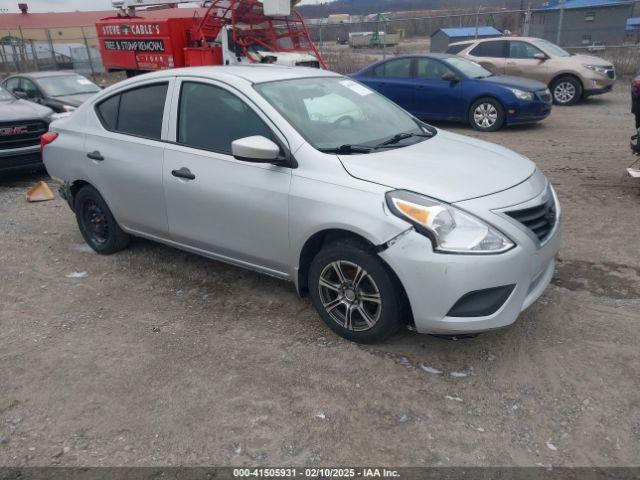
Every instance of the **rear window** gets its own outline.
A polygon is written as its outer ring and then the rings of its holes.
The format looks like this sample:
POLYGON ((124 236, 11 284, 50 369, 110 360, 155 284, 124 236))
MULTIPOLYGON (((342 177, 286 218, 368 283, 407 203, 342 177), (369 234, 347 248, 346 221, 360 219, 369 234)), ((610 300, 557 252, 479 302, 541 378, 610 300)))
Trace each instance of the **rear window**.
POLYGON ((468 43, 466 44, 452 45, 447 48, 446 53, 449 54, 456 54, 460 52, 470 45, 468 43))
POLYGON ((479 57, 483 57, 504 58, 506 55, 506 41, 487 41, 479 44, 469 52, 471 56, 479 57))
POLYGON ((98 115, 104 127, 108 130, 120 133, 157 140, 161 140, 162 123, 168 87, 168 83, 144 86, 129 90, 109 98, 98 104, 97 109, 98 115))

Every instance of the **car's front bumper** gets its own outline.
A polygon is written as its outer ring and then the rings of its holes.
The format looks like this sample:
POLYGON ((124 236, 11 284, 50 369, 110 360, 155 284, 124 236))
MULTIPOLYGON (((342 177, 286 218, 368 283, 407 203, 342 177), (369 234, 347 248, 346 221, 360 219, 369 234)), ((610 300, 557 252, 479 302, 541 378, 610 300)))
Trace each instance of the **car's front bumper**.
MULTIPOLYGON (((512 324, 521 312, 532 304, 544 291, 553 277, 555 262, 560 246, 560 218, 556 221, 554 229, 542 246, 524 226, 501 214, 501 206, 508 205, 510 193, 505 192, 487 198, 460 203, 461 208, 475 204, 474 208, 464 208, 474 214, 488 207, 496 219, 492 223, 513 239, 517 246, 506 253, 493 255, 456 255, 435 253, 428 238, 412 230, 398 239, 394 245, 382 252, 381 256, 395 272, 404 287, 410 303, 416 330, 421 333, 451 334, 479 332, 506 326, 512 324), (466 294, 500 287, 510 287, 508 298, 504 299, 494 313, 482 316, 449 316, 452 309, 466 294)), ((526 206, 535 202, 540 192, 520 204, 526 206)), ((527 187, 522 185, 513 189, 525 194, 527 187)))
POLYGON ((549 116, 552 110, 552 102, 534 101, 530 102, 513 104, 507 108, 506 121, 507 125, 512 125, 535 122, 543 120, 549 116))
POLYGON ((30 168, 41 167, 42 165, 42 157, 40 151, 39 145, 33 146, 0 150, 0 172, 16 171, 30 168))
POLYGON ((615 80, 615 72, 614 74, 614 79, 607 76, 595 73, 591 73, 582 79, 583 87, 583 97, 604 94, 612 91, 615 80))

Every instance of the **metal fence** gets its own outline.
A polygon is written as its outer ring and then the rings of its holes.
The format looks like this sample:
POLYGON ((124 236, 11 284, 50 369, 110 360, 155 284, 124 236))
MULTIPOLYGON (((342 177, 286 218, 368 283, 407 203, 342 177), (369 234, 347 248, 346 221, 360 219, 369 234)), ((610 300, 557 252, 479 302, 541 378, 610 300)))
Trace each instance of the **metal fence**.
MULTIPOLYGON (((0 74, 7 75, 18 72, 52 70, 72 70, 87 76, 96 77, 105 72, 98 46, 96 35, 85 34, 84 28, 80 29, 80 36, 72 36, 63 30, 54 31, 47 29, 23 29, 0 31, 0 74)), ((77 28, 72 32, 77 35, 77 28)))
MULTIPOLYGON (((309 32, 331 69, 343 73, 351 73, 377 60, 393 55, 430 52, 434 36, 441 28, 467 28, 472 38, 485 27, 493 27, 504 34, 538 36, 559 44, 570 51, 591 53, 606 58, 615 64, 621 75, 635 74, 640 64, 640 24, 628 24, 627 19, 636 16, 634 3, 621 6, 595 9, 539 10, 493 10, 483 7, 452 12, 418 12, 379 14, 365 17, 351 17, 349 21, 332 23, 330 19, 308 19, 309 32)), ((22 29, 0 30, 0 76, 21 71, 71 69, 88 76, 99 77, 104 71, 94 26, 66 29, 22 29)))

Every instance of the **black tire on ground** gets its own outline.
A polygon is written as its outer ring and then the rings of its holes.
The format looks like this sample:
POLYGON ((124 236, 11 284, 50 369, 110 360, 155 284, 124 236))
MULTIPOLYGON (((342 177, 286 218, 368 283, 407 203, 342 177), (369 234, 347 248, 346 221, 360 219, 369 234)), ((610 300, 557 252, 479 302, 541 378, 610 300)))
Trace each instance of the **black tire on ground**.
POLYGON ((479 131, 492 132, 499 130, 505 124, 505 112, 504 108, 500 102, 493 98, 488 97, 479 99, 472 104, 469 110, 468 117, 469 122, 473 128, 479 131))
POLYGON ((81 188, 76 194, 74 200, 74 210, 80 231, 87 244, 98 253, 106 255, 118 252, 126 248, 130 241, 130 236, 121 229, 117 223, 105 201, 94 187, 88 185, 81 188))
POLYGON ((313 305, 329 328, 344 338, 359 343, 373 343, 381 341, 393 335, 400 327, 405 301, 395 278, 384 263, 376 254, 357 242, 347 240, 335 242, 324 247, 312 261, 309 272, 309 290, 313 305), (340 281, 341 274, 336 270, 336 263, 339 267, 344 281, 340 281))
POLYGON ((576 78, 572 76, 563 76, 554 80, 551 85, 550 88, 552 95, 554 104, 561 106, 571 106, 577 104, 582 99, 583 93, 583 88, 581 82, 576 78))

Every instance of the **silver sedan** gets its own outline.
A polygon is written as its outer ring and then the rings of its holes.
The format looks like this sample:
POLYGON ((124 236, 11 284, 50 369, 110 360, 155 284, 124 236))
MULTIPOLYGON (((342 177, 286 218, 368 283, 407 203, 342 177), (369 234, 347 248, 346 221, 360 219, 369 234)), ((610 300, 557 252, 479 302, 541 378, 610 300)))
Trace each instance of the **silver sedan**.
POLYGON ((456 334, 482 331, 509 325, 544 292, 552 277, 560 240, 560 209, 553 187, 531 161, 502 147, 443 131, 422 123, 385 98, 353 80, 329 71, 266 66, 208 67, 157 72, 131 79, 106 89, 69 116, 54 122, 43 143, 45 165, 50 174, 63 182, 62 192, 71 206, 86 242, 99 253, 112 254, 125 248, 132 236, 142 237, 294 282, 300 295, 309 294, 323 321, 339 335, 357 342, 378 342, 404 326, 422 333, 456 334))

